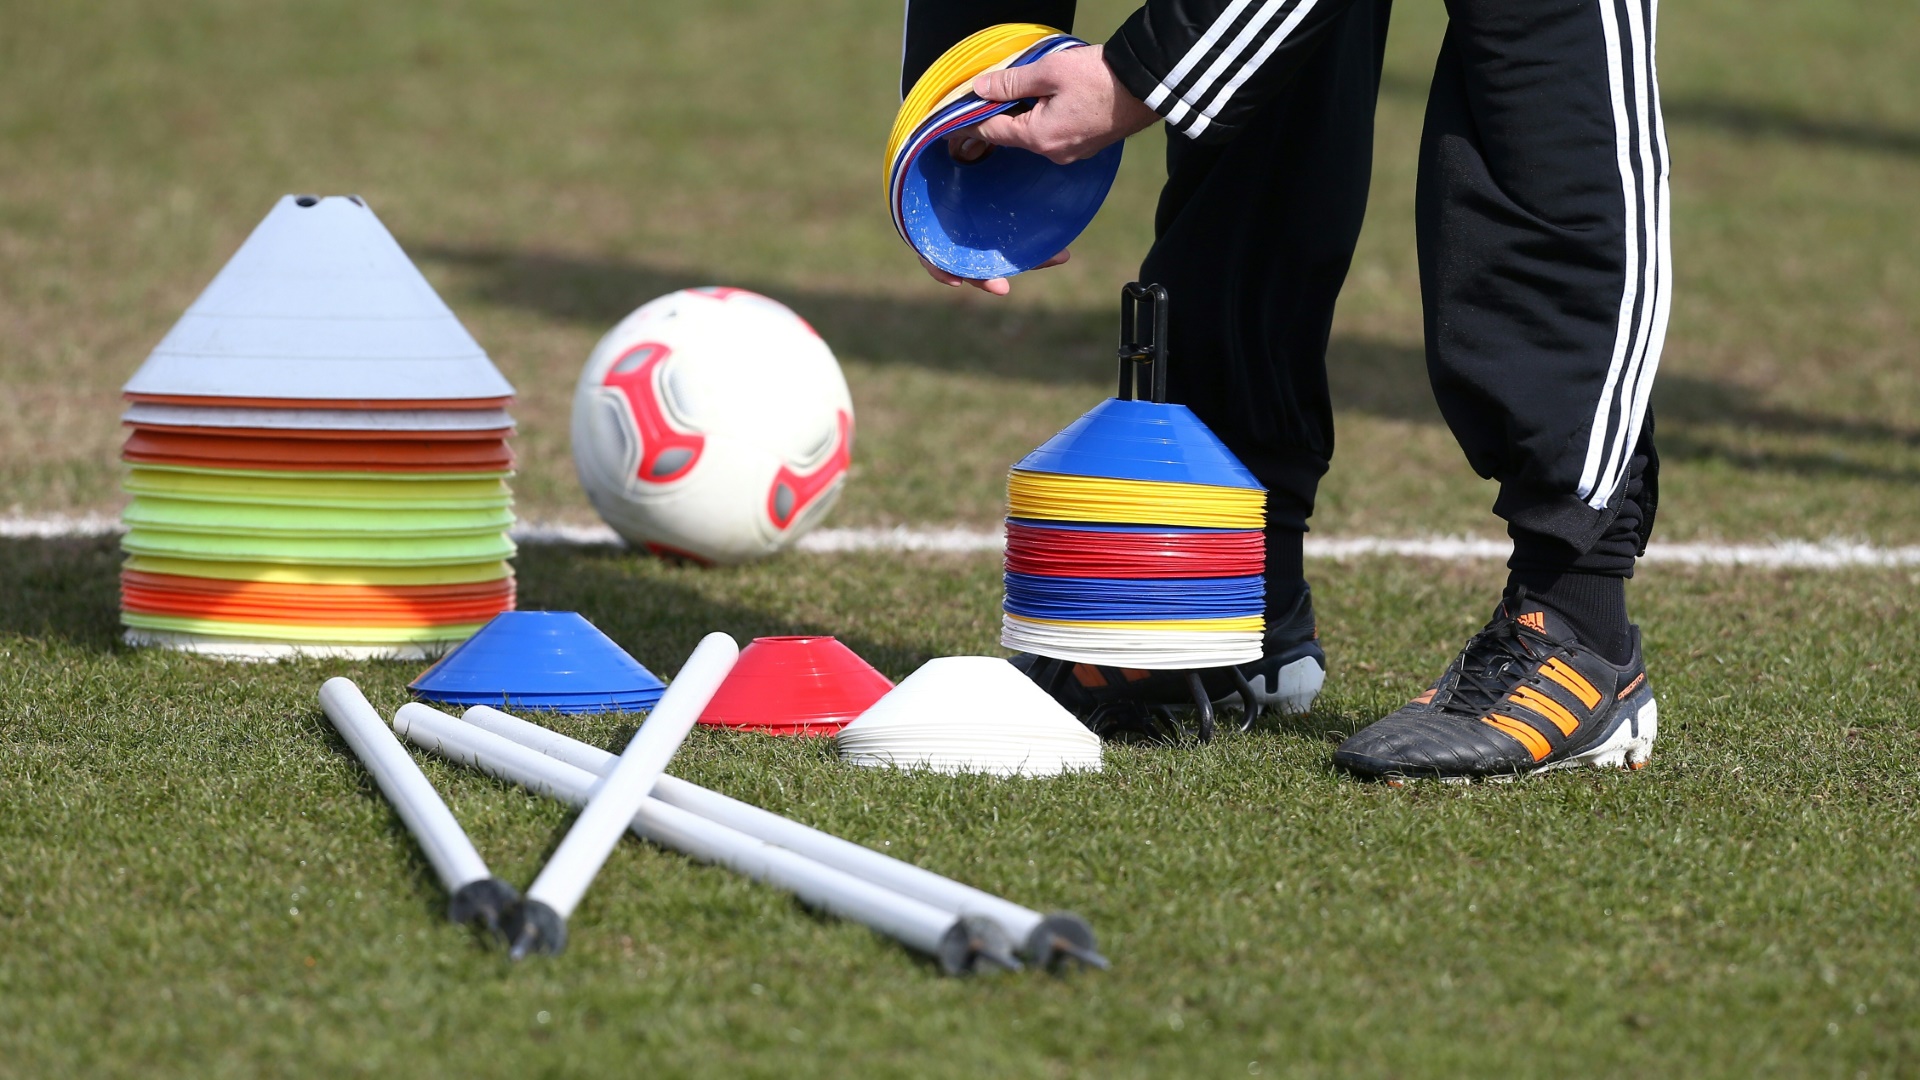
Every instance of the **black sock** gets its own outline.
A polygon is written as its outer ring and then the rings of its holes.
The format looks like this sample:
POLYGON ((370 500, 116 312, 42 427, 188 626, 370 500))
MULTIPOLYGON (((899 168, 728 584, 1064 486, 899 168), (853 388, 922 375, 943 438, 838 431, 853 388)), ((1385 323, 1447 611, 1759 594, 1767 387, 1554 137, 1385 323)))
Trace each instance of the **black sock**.
POLYGON ((1524 587, 1529 598, 1550 609, 1568 623, 1581 643, 1616 664, 1624 664, 1631 657, 1631 643, 1624 591, 1625 578, 1613 575, 1537 569, 1513 569, 1509 573, 1508 592, 1516 585, 1524 587))
POLYGON ((1271 527, 1266 531, 1265 595, 1266 616, 1270 625, 1285 618, 1291 613, 1305 586, 1303 552, 1304 535, 1301 531, 1271 527))

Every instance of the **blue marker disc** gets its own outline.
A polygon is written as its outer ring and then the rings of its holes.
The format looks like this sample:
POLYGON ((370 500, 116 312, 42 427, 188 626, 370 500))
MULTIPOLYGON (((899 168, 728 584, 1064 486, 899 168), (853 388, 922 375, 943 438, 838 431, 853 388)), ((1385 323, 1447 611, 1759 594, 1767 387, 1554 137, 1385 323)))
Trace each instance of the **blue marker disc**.
POLYGON ((1012 614, 1041 619, 1083 621, 1144 621, 1230 618, 1261 615, 1264 610, 1264 578, 1257 576, 1211 579, 1099 579, 1042 577, 1016 573, 1006 573, 1004 610, 1012 614))
POLYGON ((1108 398, 1014 465, 1018 471, 1156 482, 1167 482, 1263 490, 1263 486, 1212 431, 1184 405, 1108 398))

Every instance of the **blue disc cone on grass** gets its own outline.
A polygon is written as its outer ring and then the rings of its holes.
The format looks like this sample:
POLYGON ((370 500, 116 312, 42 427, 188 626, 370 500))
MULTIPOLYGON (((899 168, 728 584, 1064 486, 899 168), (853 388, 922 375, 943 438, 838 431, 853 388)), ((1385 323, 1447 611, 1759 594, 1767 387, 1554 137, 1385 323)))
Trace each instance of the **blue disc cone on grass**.
POLYGON ((666 685, 584 617, 574 612, 511 611, 500 614, 422 674, 409 687, 421 700, 460 705, 480 704, 568 712, 640 711, 654 706, 666 685))
POLYGON ((1184 405, 1108 398, 1017 463, 1013 468, 1027 472, 1252 489, 1263 487, 1222 441, 1184 405))

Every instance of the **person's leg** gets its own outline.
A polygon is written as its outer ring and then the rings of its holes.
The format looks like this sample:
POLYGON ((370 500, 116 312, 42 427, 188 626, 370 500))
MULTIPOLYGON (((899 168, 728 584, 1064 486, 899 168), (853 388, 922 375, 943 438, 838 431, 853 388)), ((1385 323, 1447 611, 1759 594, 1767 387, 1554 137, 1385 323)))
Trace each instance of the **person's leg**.
POLYGON ((1670 300, 1667 163, 1653 64, 1654 0, 1611 0, 1545 9, 1478 0, 1449 0, 1451 21, 1435 74, 1423 140, 1417 218, 1429 368, 1440 409, 1476 471, 1501 483, 1495 508, 1515 542, 1509 585, 1497 615, 1425 695, 1343 744, 1335 759, 1361 772, 1454 775, 1528 771, 1564 763, 1639 764, 1651 750, 1654 707, 1625 605, 1624 582, 1651 534, 1659 468, 1646 404, 1663 343, 1670 300))
POLYGON ((1168 133, 1168 175, 1156 216, 1156 242, 1141 266, 1141 280, 1165 284, 1171 297, 1169 397, 1192 408, 1268 489, 1268 619, 1284 620, 1304 590, 1300 544, 1335 443, 1325 361, 1334 308, 1364 216, 1371 170, 1373 122, 1390 3, 1374 0, 1352 4, 1290 85, 1239 137, 1221 146, 1202 145, 1168 133))
POLYGON ((1515 542, 1514 580, 1552 598, 1612 659, 1624 659, 1627 638, 1623 584, 1650 530, 1658 473, 1645 406, 1663 344, 1670 294, 1666 152, 1655 83, 1653 0, 1617 0, 1545 13, 1481 0, 1454 0, 1446 47, 1435 78, 1423 143, 1418 215, 1429 363, 1441 408, 1476 471, 1502 484, 1496 506, 1515 542))

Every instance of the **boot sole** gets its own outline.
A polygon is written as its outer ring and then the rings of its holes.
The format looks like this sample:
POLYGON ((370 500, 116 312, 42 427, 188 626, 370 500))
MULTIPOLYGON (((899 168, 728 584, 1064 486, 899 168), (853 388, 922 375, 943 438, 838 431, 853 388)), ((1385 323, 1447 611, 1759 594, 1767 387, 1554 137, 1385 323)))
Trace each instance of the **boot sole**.
POLYGON ((1658 702, 1650 696, 1636 708, 1621 710, 1621 716, 1611 732, 1592 748, 1535 770, 1529 775, 1558 770, 1582 767, 1611 768, 1638 771, 1650 762, 1652 747, 1658 732, 1658 702))

